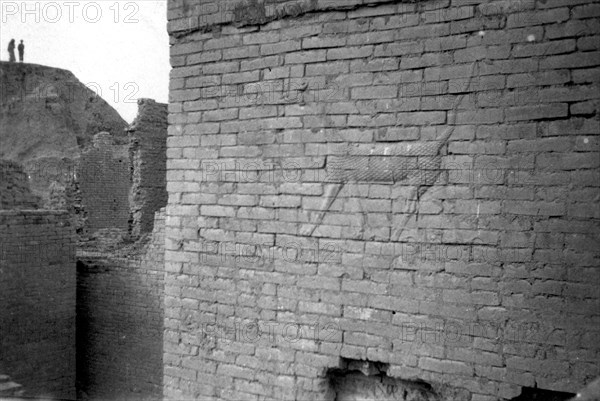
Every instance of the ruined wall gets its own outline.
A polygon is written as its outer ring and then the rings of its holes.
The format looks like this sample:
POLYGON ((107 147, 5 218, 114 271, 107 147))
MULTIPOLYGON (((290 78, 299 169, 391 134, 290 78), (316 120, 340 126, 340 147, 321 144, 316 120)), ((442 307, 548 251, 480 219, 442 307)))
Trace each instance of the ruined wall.
POLYGON ((121 400, 133 400, 162 399, 162 353, 164 270, 164 238, 166 194, 166 142, 167 106, 148 99, 140 99, 138 116, 129 129, 129 145, 125 154, 122 147, 113 147, 108 136, 97 136, 98 148, 91 158, 85 153, 79 164, 90 172, 91 176, 78 176, 79 187, 89 227, 105 228, 95 235, 93 240, 82 244, 78 250, 77 337, 78 395, 82 397, 121 400), (112 198, 118 199, 118 212, 115 217, 106 209, 112 198), (111 188, 105 184, 112 180, 116 181, 111 188), (100 227, 99 219, 107 216, 100 227), (106 170, 98 172, 98 167, 106 170))
POLYGON ((0 210, 0 306, 0 372, 9 374, 14 381, 22 385, 28 396, 44 396, 71 398, 75 397, 75 318, 76 287, 74 233, 66 213, 43 210, 12 211, 0 210))
POLYGON ((49 192, 52 192, 52 187, 58 185, 64 186, 73 181, 76 170, 76 163, 79 161, 78 156, 73 155, 72 158, 42 157, 25 161, 23 167, 29 178, 29 182, 32 192, 40 196, 46 201, 50 198, 49 192))
POLYGON ((29 178, 29 183, 34 194, 40 197, 44 208, 51 210, 54 206, 49 198, 55 184, 63 186, 73 179, 76 161, 84 150, 92 146, 93 136, 102 131, 110 132, 118 143, 125 144, 127 140, 125 129, 128 124, 116 111, 91 89, 78 80, 70 71, 41 65, 26 63, 15 63, 0 61, 0 158, 12 160, 22 164, 29 178))
POLYGON ((598 357, 599 203, 598 104, 600 8, 595 1, 479 1, 445 0, 410 2, 351 0, 345 1, 221 2, 169 0, 172 63, 167 170, 169 198, 166 218, 164 388, 166 398, 249 399, 335 399, 330 373, 344 366, 343 360, 376 362, 390 378, 427 382, 439 399, 489 401, 517 397, 525 386, 572 393, 598 373, 598 357), (342 189, 315 230, 324 199, 342 189))
POLYGON ((77 283, 77 378, 79 395, 102 399, 127 400, 141 400, 160 399, 162 392, 162 354, 164 227, 164 208, 161 213, 157 213, 152 236, 149 241, 128 245, 114 244, 116 248, 101 250, 98 245, 89 244, 78 250, 77 283))
POLYGON ((128 153, 126 145, 115 145, 110 134, 103 132, 94 136, 94 147, 81 155, 75 174, 75 178, 78 183, 81 194, 81 202, 86 213, 86 228, 91 234, 100 229, 115 228, 127 231, 129 226, 129 205, 130 177, 128 153))
POLYGON ((17 163, 11 161, 0 159, 0 209, 11 209, 15 208, 24 209, 34 209, 38 207, 39 199, 31 193, 27 175, 23 170, 22 166, 17 163))
POLYGON ((167 204, 166 177, 166 149, 167 127, 167 105, 156 102, 150 99, 138 99, 139 110, 137 118, 128 130, 130 143, 129 154, 132 176, 132 185, 130 198, 131 232, 133 236, 137 237, 143 233, 148 233, 152 231, 155 212, 167 204))

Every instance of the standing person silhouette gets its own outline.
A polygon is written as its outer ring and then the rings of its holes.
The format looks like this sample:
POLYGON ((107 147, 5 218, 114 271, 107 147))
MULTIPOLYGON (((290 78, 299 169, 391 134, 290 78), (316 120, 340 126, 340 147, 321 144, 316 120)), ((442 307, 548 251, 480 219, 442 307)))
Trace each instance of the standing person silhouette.
POLYGON ((24 58, 24 50, 25 46, 24 45, 23 40, 21 40, 19 45, 18 46, 19 61, 22 63, 24 58))
POLYGON ((15 56, 14 49, 15 51, 15 40, 13 39, 10 40, 8 47, 9 56, 9 60, 10 62, 14 62, 16 61, 15 56))

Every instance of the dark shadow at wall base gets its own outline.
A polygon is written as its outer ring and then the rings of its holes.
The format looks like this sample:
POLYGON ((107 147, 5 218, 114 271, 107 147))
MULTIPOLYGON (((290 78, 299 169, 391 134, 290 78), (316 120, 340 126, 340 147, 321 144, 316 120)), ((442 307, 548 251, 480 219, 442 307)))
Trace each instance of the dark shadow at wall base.
POLYGON ((87 384, 89 380, 90 373, 88 369, 87 358, 85 351, 88 347, 89 335, 89 323, 83 311, 86 301, 84 291, 82 291, 81 284, 82 279, 81 274, 85 271, 86 267, 83 262, 77 260, 77 289, 76 302, 77 308, 76 331, 76 347, 77 351, 76 366, 76 392, 78 400, 84 400, 88 399, 87 390, 87 384))
POLYGON ((576 396, 576 394, 569 393, 565 392, 554 391, 541 389, 536 388, 524 387, 520 395, 510 400, 511 401, 566 401, 576 396))

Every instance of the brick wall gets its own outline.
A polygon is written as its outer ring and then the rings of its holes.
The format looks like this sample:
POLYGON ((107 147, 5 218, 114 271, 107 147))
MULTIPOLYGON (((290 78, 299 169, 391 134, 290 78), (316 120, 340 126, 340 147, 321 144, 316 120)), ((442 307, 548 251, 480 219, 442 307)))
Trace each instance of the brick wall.
POLYGON ((164 210, 156 215, 153 234, 150 240, 132 245, 117 244, 115 249, 101 251, 98 245, 78 249, 77 288, 77 376, 79 396, 96 399, 133 400, 161 399, 162 389, 162 354, 164 226, 164 210))
POLYGON ((110 134, 103 132, 94 136, 94 147, 81 155, 76 171, 76 178, 81 192, 82 204, 87 216, 86 228, 92 233, 100 229, 115 228, 127 230, 129 226, 129 204, 130 178, 128 153, 126 145, 115 145, 110 134))
POLYGON ((34 209, 38 207, 39 200, 36 196, 32 194, 29 186, 27 174, 23 171, 23 167, 16 162, 0 159, 0 209, 11 209, 15 208, 26 209, 34 209))
POLYGON ((14 211, 0 210, 0 306, 0 372, 8 373, 14 381, 22 385, 28 396, 43 396, 70 398, 75 397, 75 318, 76 288, 74 234, 67 213, 42 210, 14 211))
POLYGON ((130 204, 132 219, 132 224, 131 228, 132 234, 136 237, 143 233, 152 232, 154 217, 154 213, 167 204, 166 179, 166 148, 167 126, 167 105, 156 102, 150 99, 138 99, 139 110, 138 115, 132 126, 128 129, 130 142, 129 157, 131 163, 132 183, 130 204))
POLYGON ((451 0, 402 2, 367 0, 258 3, 254 1, 200 2, 169 0, 172 69, 169 115, 165 280, 164 394, 167 398, 332 400, 331 372, 341 368, 345 360, 385 364, 385 374, 396 379, 426 381, 445 399, 484 401, 514 398, 525 386, 572 393, 598 373, 599 188, 600 183, 598 135, 600 6, 592 0, 500 1, 451 0))
POLYGON ((76 167, 76 159, 52 157, 40 157, 35 159, 25 161, 23 167, 29 178, 29 183, 33 193, 40 195, 46 202, 48 197, 48 192, 52 192, 52 187, 58 184, 62 186, 66 185, 73 180, 76 167))

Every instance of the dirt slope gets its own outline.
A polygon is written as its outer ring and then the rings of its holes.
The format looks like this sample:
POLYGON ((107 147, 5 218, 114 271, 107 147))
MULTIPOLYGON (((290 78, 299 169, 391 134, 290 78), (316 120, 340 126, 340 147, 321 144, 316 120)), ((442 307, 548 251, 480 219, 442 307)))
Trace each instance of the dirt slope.
POLYGON ((27 165, 27 161, 43 157, 72 158, 80 154, 81 148, 90 144, 92 136, 102 131, 107 131, 117 138, 126 138, 125 129, 128 125, 114 109, 84 85, 69 71, 40 65, 0 62, 0 158, 19 161, 27 165))

